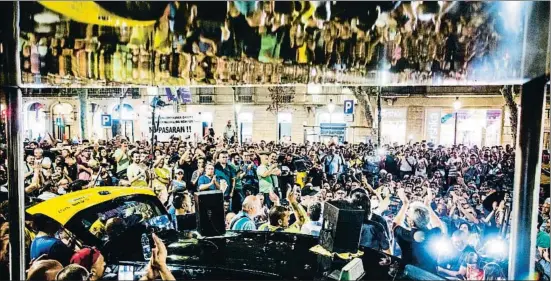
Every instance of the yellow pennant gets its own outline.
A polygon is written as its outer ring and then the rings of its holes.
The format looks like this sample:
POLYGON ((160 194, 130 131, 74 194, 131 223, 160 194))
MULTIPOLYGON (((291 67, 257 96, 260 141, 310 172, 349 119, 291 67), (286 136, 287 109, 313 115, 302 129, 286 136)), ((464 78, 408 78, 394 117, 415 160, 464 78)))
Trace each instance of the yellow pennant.
POLYGON ((110 26, 114 27, 125 26, 148 26, 153 25, 156 21, 141 21, 124 18, 116 15, 108 11, 93 1, 39 1, 40 4, 54 12, 56 12, 78 22, 89 24, 94 24, 104 26, 110 26))

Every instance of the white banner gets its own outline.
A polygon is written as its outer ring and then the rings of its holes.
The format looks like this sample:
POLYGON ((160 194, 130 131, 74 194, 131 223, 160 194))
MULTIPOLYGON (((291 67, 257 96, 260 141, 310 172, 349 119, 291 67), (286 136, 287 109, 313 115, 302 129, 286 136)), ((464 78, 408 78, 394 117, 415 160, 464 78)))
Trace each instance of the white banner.
POLYGON ((441 109, 439 108, 427 108, 426 111, 426 120, 425 139, 429 142, 435 143, 439 143, 440 141, 440 136, 441 114, 441 109))
MULTIPOLYGON (((201 123, 194 114, 180 113, 162 113, 156 116, 155 125, 156 129, 156 136, 158 141, 169 141, 171 136, 179 137, 184 141, 194 141, 202 138, 201 133, 201 123)), ((148 116, 148 122, 149 131, 150 137, 153 130, 151 116, 148 116)))

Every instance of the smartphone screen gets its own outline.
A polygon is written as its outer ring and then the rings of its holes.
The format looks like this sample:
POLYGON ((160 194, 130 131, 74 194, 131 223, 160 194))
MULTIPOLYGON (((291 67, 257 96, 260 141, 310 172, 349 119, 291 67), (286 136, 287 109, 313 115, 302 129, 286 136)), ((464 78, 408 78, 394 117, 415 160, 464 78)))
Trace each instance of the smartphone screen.
POLYGON ((120 265, 118 269, 118 280, 134 280, 134 267, 129 265, 120 265))
POLYGON ((141 243, 143 251, 144 259, 147 261, 151 259, 152 252, 151 241, 151 236, 145 233, 143 233, 141 239, 141 243))

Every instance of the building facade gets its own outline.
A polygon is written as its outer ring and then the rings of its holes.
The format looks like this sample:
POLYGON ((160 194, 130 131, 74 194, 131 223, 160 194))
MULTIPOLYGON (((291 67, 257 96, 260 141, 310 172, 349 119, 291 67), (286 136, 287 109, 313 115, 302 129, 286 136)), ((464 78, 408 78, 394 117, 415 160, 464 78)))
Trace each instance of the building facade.
MULTIPOLYGON (((377 97, 373 95, 366 101, 346 87, 295 87, 293 91, 278 96, 279 89, 262 87, 220 87, 192 89, 192 103, 178 105, 167 101, 164 89, 152 88, 142 88, 124 96, 121 89, 99 90, 81 90, 80 94, 71 93, 62 97, 54 92, 47 94, 26 94, 24 98, 24 125, 25 137, 30 140, 48 138, 64 139, 83 138, 94 140, 110 138, 118 134, 133 140, 150 140, 148 120, 152 114, 150 104, 153 97, 159 95, 170 105, 157 109, 157 112, 182 112, 194 114, 203 127, 203 135, 211 126, 217 135, 221 135, 228 121, 237 126, 238 137, 242 142, 275 141, 301 142, 305 140, 325 142, 333 138, 353 143, 377 141, 378 125, 377 97), (344 101, 354 101, 353 115, 344 113, 344 101), (113 127, 103 127, 102 115, 110 115, 113 127), (84 96, 81 91, 88 91, 84 96)), ((424 140, 448 145, 454 142, 480 146, 512 143, 508 108, 497 87, 488 86, 484 88, 441 87, 411 90, 406 93, 391 89, 381 90, 381 139, 383 143, 402 143, 424 140), (461 104, 458 110, 453 107, 457 103, 461 104)))

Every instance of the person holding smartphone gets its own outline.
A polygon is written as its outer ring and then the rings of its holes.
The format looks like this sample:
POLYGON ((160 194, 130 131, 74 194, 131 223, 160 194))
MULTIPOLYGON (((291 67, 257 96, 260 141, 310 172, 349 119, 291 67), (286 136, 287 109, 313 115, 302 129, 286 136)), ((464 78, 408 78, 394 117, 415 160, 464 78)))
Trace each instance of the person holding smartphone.
POLYGON ((270 199, 270 193, 274 193, 274 177, 271 176, 277 176, 281 174, 281 172, 278 168, 276 163, 274 164, 270 163, 270 154, 267 152, 262 152, 260 156, 261 161, 261 165, 257 169, 257 174, 259 182, 259 192, 263 194, 264 198, 264 202, 269 208, 272 206, 272 202, 270 199))

